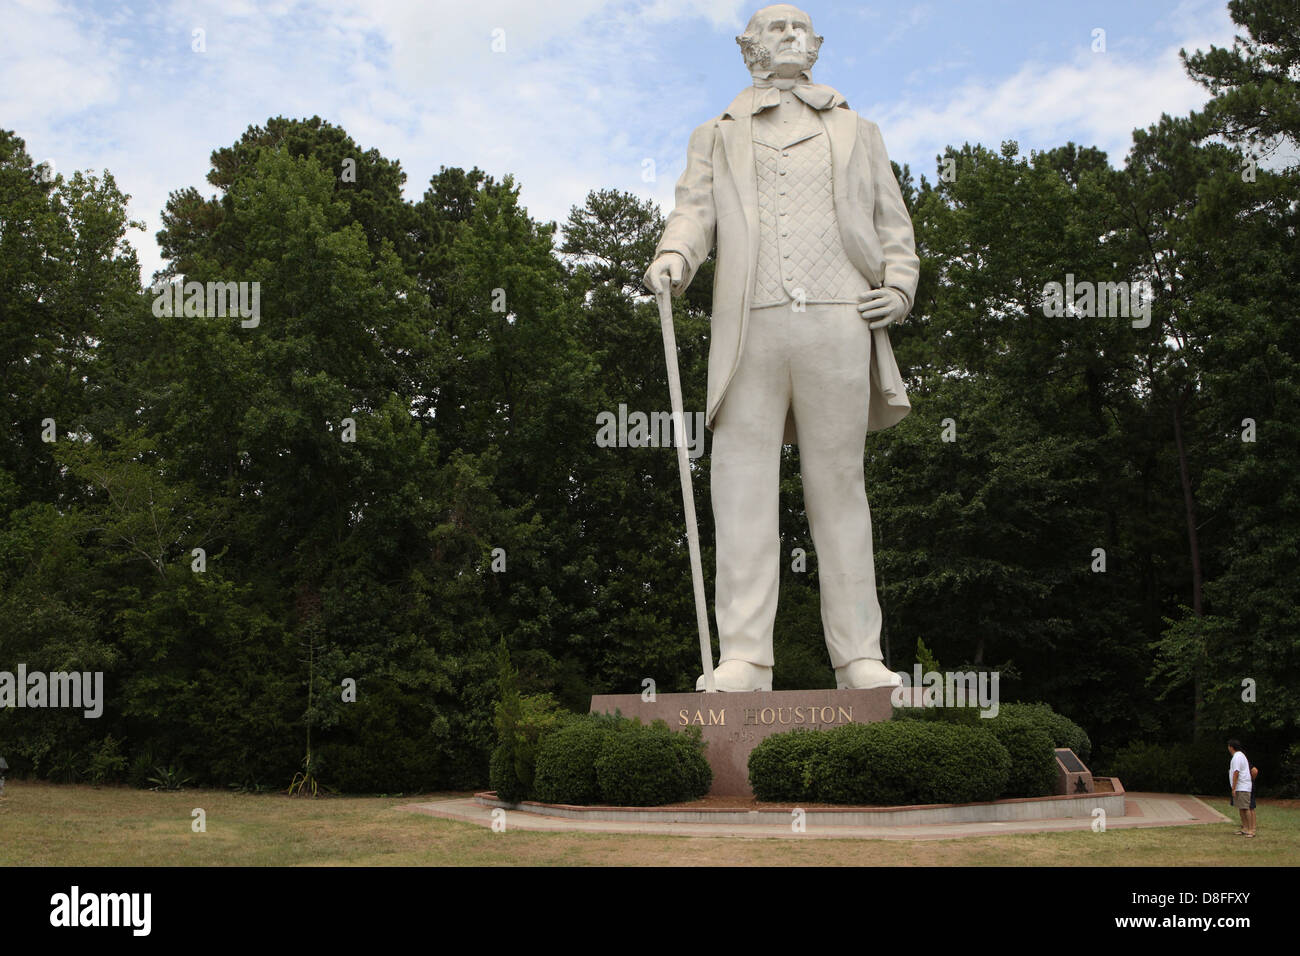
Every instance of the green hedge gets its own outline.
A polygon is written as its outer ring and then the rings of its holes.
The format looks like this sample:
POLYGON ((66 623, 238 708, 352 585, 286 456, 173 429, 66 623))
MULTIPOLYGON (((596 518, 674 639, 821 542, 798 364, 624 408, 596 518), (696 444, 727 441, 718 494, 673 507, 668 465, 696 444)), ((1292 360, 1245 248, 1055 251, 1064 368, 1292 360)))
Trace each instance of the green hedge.
POLYGON ((543 802, 581 805, 600 802, 595 766, 606 738, 619 729, 619 719, 601 714, 589 714, 571 718, 542 740, 537 753, 532 798, 543 802))
POLYGON ((862 805, 892 805, 975 802, 996 799, 1006 788, 1012 761, 1005 747, 988 730, 943 722, 902 720, 864 724, 850 724, 824 731, 798 731, 774 735, 761 742, 750 757, 750 782, 756 794, 785 794, 785 800, 862 805), (825 740, 790 740, 800 733, 825 740), (803 779, 795 784, 798 767, 803 766, 803 779))
POLYGON ((690 728, 694 732, 673 733, 662 720, 647 727, 636 726, 607 735, 595 764, 596 776, 601 802, 618 806, 657 806, 701 797, 708 791, 712 781, 712 772, 703 754, 704 745, 698 728, 690 728))
POLYGON ((748 764, 751 784, 757 798, 764 801, 782 802, 803 800, 805 796, 810 762, 816 757, 826 752, 829 745, 827 733, 804 728, 767 737, 751 753, 748 764))
POLYGON ((682 790, 678 800, 696 799, 707 795, 713 785, 713 771, 705 755, 705 745, 699 727, 691 727, 681 732, 675 732, 671 735, 677 751, 678 769, 682 782, 682 790))
POLYGON ((569 715, 549 693, 516 697, 518 710, 509 722, 509 740, 499 734, 498 743, 491 755, 489 766, 489 784, 501 800, 513 803, 529 798, 533 789, 537 751, 545 737, 556 730, 569 715))
POLYGON ((499 743, 491 754, 489 764, 489 787, 496 792, 497 798, 508 803, 517 803, 526 798, 527 794, 518 778, 515 768, 515 750, 507 744, 499 743))
POLYGON ((537 755, 532 798, 543 802, 579 805, 602 804, 629 806, 653 806, 699 798, 707 793, 712 783, 712 772, 704 756, 704 744, 698 728, 675 734, 660 720, 648 726, 618 716, 591 714, 571 718, 542 740, 537 755))
POLYGON ((1053 747, 1066 747, 1073 750, 1086 765, 1091 757, 1091 740, 1082 727, 1063 715, 1056 713, 1047 703, 1006 703, 999 706, 997 717, 991 718, 982 717, 978 708, 934 707, 894 707, 892 715, 893 719, 930 721, 978 726, 1004 716, 1031 721, 1051 739, 1053 747))
POLYGON ((1086 765, 1091 757, 1092 743, 1086 731, 1076 723, 1063 715, 1056 713, 1047 703, 1010 703, 1000 705, 999 716, 1004 715, 1028 718, 1038 724, 1051 739, 1054 747, 1068 748, 1074 751, 1086 765))
POLYGON ((1035 797, 1055 794, 1058 775, 1053 740, 1037 721, 1028 716, 1014 711, 983 720, 981 725, 1005 747, 1011 759, 1010 773, 1002 797, 1035 797))

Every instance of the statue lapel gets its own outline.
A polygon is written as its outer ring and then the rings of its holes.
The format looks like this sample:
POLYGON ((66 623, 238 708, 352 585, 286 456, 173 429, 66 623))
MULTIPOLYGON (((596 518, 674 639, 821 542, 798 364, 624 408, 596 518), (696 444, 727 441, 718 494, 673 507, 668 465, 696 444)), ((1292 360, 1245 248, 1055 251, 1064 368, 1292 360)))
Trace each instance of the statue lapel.
POLYGON ((753 235, 756 250, 757 216, 757 182, 754 164, 752 139, 753 133, 752 108, 753 87, 741 92, 719 119, 718 124, 732 180, 737 191, 740 205, 753 235))
POLYGON ((847 208, 850 161, 858 140, 858 115, 846 107, 834 107, 821 112, 830 143, 832 162, 832 182, 837 214, 842 214, 847 208))
POLYGON ((751 87, 740 93, 719 120, 718 127, 733 185, 736 190, 746 227, 747 245, 745 260, 746 272, 739 312, 739 334, 735 359, 723 389, 724 394, 735 371, 746 343, 749 325, 749 306, 757 264, 759 237, 757 177, 754 163, 753 146, 752 98, 755 90, 751 87))

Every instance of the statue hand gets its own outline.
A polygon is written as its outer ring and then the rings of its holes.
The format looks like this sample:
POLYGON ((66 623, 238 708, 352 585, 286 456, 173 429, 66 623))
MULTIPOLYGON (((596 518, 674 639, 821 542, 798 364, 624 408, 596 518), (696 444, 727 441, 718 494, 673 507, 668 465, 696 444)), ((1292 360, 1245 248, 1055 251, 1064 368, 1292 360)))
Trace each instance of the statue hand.
POLYGON ((901 322, 905 315, 907 308, 906 302, 902 294, 888 286, 873 290, 860 298, 858 309, 864 320, 869 321, 871 330, 885 328, 896 322, 901 322))
POLYGON ((643 283, 649 290, 657 295, 663 291, 666 283, 671 283, 673 292, 680 292, 682 278, 685 266, 685 259, 677 252, 666 252, 656 257, 648 269, 643 279, 643 283))

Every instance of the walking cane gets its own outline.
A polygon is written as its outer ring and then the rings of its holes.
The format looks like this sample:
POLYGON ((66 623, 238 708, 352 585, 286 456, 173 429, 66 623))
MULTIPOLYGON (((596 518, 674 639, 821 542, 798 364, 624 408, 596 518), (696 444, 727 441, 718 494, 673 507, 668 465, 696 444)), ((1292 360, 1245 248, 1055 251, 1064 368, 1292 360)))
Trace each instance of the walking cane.
POLYGON ((668 377, 673 425, 687 529, 688 543, 705 691, 711 693, 716 691, 708 620, 706 606, 697 523, 684 424, 683 403, 673 324, 670 279, 664 274, 662 292, 656 292, 661 324, 668 377))

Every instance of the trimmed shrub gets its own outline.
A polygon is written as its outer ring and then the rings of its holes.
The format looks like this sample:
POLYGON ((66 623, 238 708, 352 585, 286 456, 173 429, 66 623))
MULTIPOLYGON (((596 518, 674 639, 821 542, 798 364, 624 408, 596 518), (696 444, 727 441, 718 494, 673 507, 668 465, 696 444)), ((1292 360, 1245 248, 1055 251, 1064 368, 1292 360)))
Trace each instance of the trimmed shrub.
POLYGON ((983 720, 982 724, 1006 749, 1011 759, 1010 772, 1002 797, 1034 797, 1052 795, 1055 791, 1058 776, 1053 742, 1039 722, 1013 712, 1000 714, 996 717, 983 720))
POLYGON ((494 725, 497 732, 497 743, 489 759, 489 783, 502 801, 516 803, 529 797, 533 788, 537 750, 543 737, 556 729, 566 714, 551 694, 520 695, 518 674, 511 663, 507 646, 503 637, 498 646, 498 699, 494 707, 494 725))
POLYGON ((543 738, 557 729, 568 715, 551 694, 538 694, 519 697, 516 712, 511 723, 507 724, 508 740, 500 740, 491 757, 489 768, 490 787, 497 792, 499 800, 514 803, 530 798, 532 794, 537 753, 543 738))
POLYGON ((896 720, 921 720, 928 718, 927 712, 930 708, 906 707, 898 707, 896 706, 892 708, 891 719, 896 720))
POLYGON ((682 800, 696 799, 705 796, 709 791, 713 782, 713 772, 705 755, 706 746, 699 727, 690 727, 682 732, 674 732, 670 735, 678 751, 677 755, 682 784, 682 800))
MULTIPOLYGON (((824 744, 798 742, 813 752, 806 758, 803 791, 796 799, 818 802, 865 805, 886 805, 975 802, 995 799, 1005 790, 1012 763, 1005 747, 986 729, 928 720, 903 720, 863 724, 850 724, 825 731, 808 731, 825 737, 824 744)), ((781 761, 773 759, 768 765, 761 759, 750 778, 756 792, 777 792, 783 784, 765 777, 770 767, 781 768, 781 761)))
POLYGON ((825 732, 804 728, 770 736, 761 741, 750 754, 748 763, 751 786, 758 800, 777 802, 805 800, 808 789, 808 770, 811 759, 827 750, 829 737, 825 732))
POLYGON ((928 721, 973 726, 980 726, 990 718, 981 718, 979 707, 973 706, 954 707, 940 706, 932 706, 926 707, 908 706, 906 707, 893 707, 891 719, 902 720, 928 721))
POLYGON ((602 802, 618 806, 656 806, 702 796, 711 784, 711 771, 703 756, 703 744, 697 727, 695 735, 674 734, 663 721, 656 721, 647 728, 637 724, 606 736, 595 764, 595 774, 602 802))
POLYGON ((507 744, 498 744, 491 754, 489 765, 489 786, 496 792, 497 798, 508 803, 517 803, 527 797, 515 770, 515 749, 507 744))
POLYGON ((537 753, 532 797, 542 802, 579 805, 597 803, 600 795, 595 766, 606 738, 619 731, 621 719, 601 714, 587 714, 568 719, 557 729, 542 740, 537 753))
POLYGON ((704 756, 704 743, 698 727, 676 734, 661 720, 649 726, 616 715, 588 714, 566 720, 558 729, 544 737, 538 750, 532 797, 542 802, 584 805, 600 803, 627 806, 653 806, 697 798, 707 793, 712 783, 712 771, 704 756))
POLYGON ((1017 703, 1001 704, 998 715, 1011 715, 1028 718, 1038 724, 1051 739, 1054 747, 1060 747, 1072 749, 1087 766, 1091 756, 1091 741, 1087 733, 1076 723, 1063 715, 1056 713, 1047 703, 1017 703))

